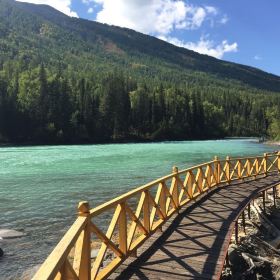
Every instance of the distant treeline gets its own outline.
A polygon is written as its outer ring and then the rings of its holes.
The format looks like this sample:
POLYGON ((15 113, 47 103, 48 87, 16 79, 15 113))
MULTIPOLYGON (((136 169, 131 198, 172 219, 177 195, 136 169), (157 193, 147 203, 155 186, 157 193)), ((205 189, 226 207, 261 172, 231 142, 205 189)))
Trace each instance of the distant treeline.
POLYGON ((234 88, 225 88, 210 84, 202 86, 196 83, 183 83, 179 84, 163 83, 156 80, 147 82, 143 79, 140 83, 130 77, 115 70, 110 73, 99 75, 95 74, 84 76, 59 69, 53 73, 45 68, 43 64, 19 71, 6 63, 0 72, 0 142, 27 143, 66 143, 99 142, 139 140, 170 140, 220 138, 227 136, 268 136, 272 138, 280 138, 280 96, 276 94, 254 94, 234 88))

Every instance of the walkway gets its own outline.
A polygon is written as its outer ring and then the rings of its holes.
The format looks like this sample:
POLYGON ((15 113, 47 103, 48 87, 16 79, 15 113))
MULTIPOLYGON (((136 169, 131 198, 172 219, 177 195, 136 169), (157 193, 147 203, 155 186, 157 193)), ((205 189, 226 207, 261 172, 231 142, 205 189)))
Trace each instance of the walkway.
POLYGON ((250 181, 236 181, 230 185, 219 187, 211 191, 203 197, 183 208, 178 216, 166 223, 162 233, 156 233, 141 246, 138 251, 138 259, 128 258, 108 279, 173 279, 177 280, 184 279, 219 279, 224 263, 225 257, 234 227, 236 220, 244 208, 257 193, 276 185, 280 184, 280 176, 275 173, 265 178, 261 178, 250 181))

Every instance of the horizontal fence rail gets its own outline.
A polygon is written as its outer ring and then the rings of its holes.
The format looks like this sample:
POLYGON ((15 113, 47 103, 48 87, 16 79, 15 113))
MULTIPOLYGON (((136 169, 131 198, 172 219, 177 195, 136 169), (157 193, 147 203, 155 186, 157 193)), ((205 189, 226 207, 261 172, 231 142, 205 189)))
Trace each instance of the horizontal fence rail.
POLYGON ((78 280, 86 280, 105 279, 122 263, 130 256, 136 256, 136 250, 175 213, 190 201, 216 186, 230 183, 231 181, 260 176, 266 176, 272 172, 280 172, 280 151, 255 157, 233 158, 228 157, 224 160, 220 160, 216 157, 212 161, 179 171, 177 167, 173 167, 172 174, 163 177, 131 191, 95 208, 90 209, 88 202, 80 202, 78 208, 78 218, 65 235, 34 276, 33 280, 48 280, 52 279, 59 280, 69 279, 78 280))

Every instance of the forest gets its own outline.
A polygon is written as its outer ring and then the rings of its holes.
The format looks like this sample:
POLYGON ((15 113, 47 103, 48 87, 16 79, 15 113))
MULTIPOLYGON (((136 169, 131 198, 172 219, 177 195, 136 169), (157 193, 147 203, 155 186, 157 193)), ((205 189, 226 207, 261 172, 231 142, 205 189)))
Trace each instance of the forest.
POLYGON ((0 143, 100 143, 104 142, 206 139, 245 136, 267 137, 280 140, 280 77, 251 67, 220 60, 172 45, 153 37, 132 30, 81 19, 71 18, 46 5, 36 5, 6 0, 0 0, 0 143))
POLYGON ((24 71, 20 72, 14 63, 6 63, 0 73, 0 124, 1 142, 26 143, 86 143, 120 141, 173 140, 222 138, 228 136, 267 136, 274 139, 279 138, 280 132, 280 96, 276 94, 252 94, 243 92, 233 88, 227 89, 195 84, 174 85, 174 83, 164 83, 157 81, 147 83, 143 81, 139 82, 129 77, 116 69, 110 73, 94 74, 90 77, 77 78, 74 73, 62 71, 60 68, 56 73, 52 73, 42 64, 34 68, 29 67, 24 71))

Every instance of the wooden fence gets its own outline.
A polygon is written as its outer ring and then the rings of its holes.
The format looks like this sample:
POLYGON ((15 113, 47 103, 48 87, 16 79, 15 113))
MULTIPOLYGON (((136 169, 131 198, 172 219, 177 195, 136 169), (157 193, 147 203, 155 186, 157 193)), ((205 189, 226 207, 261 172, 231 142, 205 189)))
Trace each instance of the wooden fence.
POLYGON ((179 171, 177 167, 173 168, 172 174, 168 175, 133 190, 95 208, 90 209, 88 202, 80 202, 78 208, 78 217, 59 243, 42 265, 33 278, 35 280, 53 279, 58 280, 67 279, 76 280, 105 279, 123 262, 130 256, 136 256, 136 250, 175 213, 190 201, 217 185, 228 184, 232 181, 251 177, 266 176, 272 172, 280 172, 280 152, 255 157, 237 158, 232 159, 228 157, 224 160, 220 160, 216 157, 212 161, 179 171), (91 250, 97 253, 91 258, 91 250))

